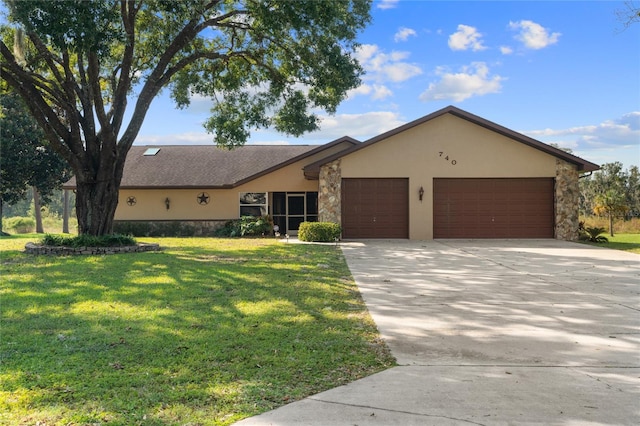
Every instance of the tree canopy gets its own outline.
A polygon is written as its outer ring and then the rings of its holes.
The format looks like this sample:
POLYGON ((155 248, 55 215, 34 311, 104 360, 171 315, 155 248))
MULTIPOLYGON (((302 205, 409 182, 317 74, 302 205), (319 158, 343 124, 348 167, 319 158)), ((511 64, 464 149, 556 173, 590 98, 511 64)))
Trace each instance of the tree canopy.
MULTIPOLYGON (((44 203, 49 202, 55 190, 70 178, 70 171, 68 166, 58 154, 45 146, 45 139, 42 131, 29 113, 20 97, 14 93, 1 90, 0 103, 0 215, 4 203, 13 204, 25 198, 29 189, 36 187, 44 203)), ((2 227, 0 218, 0 232, 2 227)))
POLYGON ((581 215, 587 216, 594 214, 601 216, 606 216, 609 220, 609 232, 613 237, 613 219, 622 217, 628 219, 635 217, 640 217, 640 169, 636 166, 631 166, 625 171, 621 162, 604 163, 600 170, 590 175, 580 179, 580 203, 579 210, 581 215))
POLYGON ((90 1, 4 0, 8 7, 11 29, 15 35, 14 43, 0 42, 0 72, 2 77, 25 101, 31 113, 44 132, 48 145, 65 159, 73 169, 77 185, 76 208, 80 233, 99 235, 111 232, 125 158, 139 131, 152 101, 163 88, 168 88, 177 107, 187 107, 193 95, 207 96, 215 102, 206 126, 219 146, 233 147, 244 144, 253 129, 269 127, 296 136, 319 128, 318 110, 334 112, 349 90, 358 86, 363 71, 353 56, 357 34, 369 21, 370 0, 179 0, 94 0, 90 1))

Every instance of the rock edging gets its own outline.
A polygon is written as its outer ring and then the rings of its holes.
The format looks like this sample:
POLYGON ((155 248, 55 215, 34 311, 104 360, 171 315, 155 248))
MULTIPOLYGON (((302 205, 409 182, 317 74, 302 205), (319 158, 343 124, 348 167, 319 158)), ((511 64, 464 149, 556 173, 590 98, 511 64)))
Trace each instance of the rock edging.
POLYGON ((25 245, 25 252, 29 254, 40 255, 102 255, 122 253, 131 253, 155 251, 161 251, 159 244, 151 243, 140 243, 134 246, 104 247, 80 247, 48 246, 40 245, 30 242, 25 245))

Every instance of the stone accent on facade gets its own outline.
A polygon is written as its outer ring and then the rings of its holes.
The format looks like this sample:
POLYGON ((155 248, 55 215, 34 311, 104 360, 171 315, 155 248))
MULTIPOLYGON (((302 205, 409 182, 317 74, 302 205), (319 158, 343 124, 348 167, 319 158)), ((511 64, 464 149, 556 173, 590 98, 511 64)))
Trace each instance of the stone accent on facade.
POLYGON ((321 167, 319 175, 318 212, 319 216, 318 220, 322 222, 331 222, 341 224, 341 160, 338 159, 321 167))
POLYGON ((556 239, 562 240, 573 241, 578 240, 579 215, 578 211, 579 201, 579 175, 576 166, 559 159, 556 159, 555 197, 555 229, 556 239))
POLYGON ((114 233, 139 237, 188 237, 192 236, 203 237, 208 237, 215 236, 215 231, 225 225, 228 220, 195 221, 183 220, 176 220, 172 221, 114 221, 114 233))
POLYGON ((134 246, 108 247, 80 247, 76 248, 72 247, 47 246, 39 245, 31 242, 26 244, 25 248, 25 252, 29 254, 40 255, 102 255, 122 253, 131 253, 140 252, 159 251, 161 247, 157 244, 153 244, 141 243, 134 246))

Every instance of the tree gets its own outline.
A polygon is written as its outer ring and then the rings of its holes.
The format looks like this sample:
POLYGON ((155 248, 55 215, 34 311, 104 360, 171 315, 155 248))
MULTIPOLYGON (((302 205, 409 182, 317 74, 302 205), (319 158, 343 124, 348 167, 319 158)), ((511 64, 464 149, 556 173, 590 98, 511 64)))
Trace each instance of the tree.
POLYGON ((595 197, 594 213, 601 216, 607 216, 609 220, 609 228, 610 236, 614 236, 614 227, 613 229, 614 218, 624 216, 628 210, 628 207, 625 202, 625 198, 624 194, 614 189, 610 189, 595 197))
MULTIPOLYGON (((0 232, 2 232, 2 207, 4 203, 13 204, 25 198, 29 189, 33 188, 34 201, 37 193, 44 203, 49 202, 55 191, 60 188, 62 184, 70 178, 70 172, 64 160, 53 151, 43 145, 44 135, 35 121, 29 114, 21 98, 12 92, 3 91, 0 101, 0 232)), ((42 229, 41 222, 38 229, 42 229)))
POLYGON ((627 206, 626 212, 624 214, 624 219, 630 219, 634 217, 640 217, 640 172, 637 166, 630 166, 628 170, 624 171, 622 163, 618 162, 603 164, 600 170, 591 175, 580 179, 580 203, 579 208, 580 214, 586 216, 592 214, 596 206, 596 200, 598 196, 602 196, 608 191, 612 191, 623 195, 625 201, 621 203, 627 206))
POLYGON ((616 12, 619 20, 623 22, 625 29, 635 23, 640 22, 640 8, 632 1, 626 1, 624 4, 624 9, 618 9, 616 12))
POLYGON ((580 179, 580 213, 584 215, 589 215, 593 213, 595 205, 595 201, 597 196, 604 193, 609 190, 613 190, 616 192, 625 192, 625 187, 626 175, 623 169, 623 164, 619 162, 606 163, 601 166, 601 169, 595 172, 591 175, 584 178, 580 179))
POLYGON ((73 169, 76 179, 76 211, 80 234, 101 235, 111 233, 125 158, 140 129, 151 102, 167 86, 178 107, 186 107, 194 93, 214 99, 211 117, 205 126, 220 146, 232 147, 244 144, 252 129, 269 127, 296 136, 318 128, 318 108, 333 114, 348 91, 358 86, 363 71, 353 56, 356 35, 369 21, 370 0, 179 0, 95 0, 91 1, 5 0, 17 35, 14 52, 3 41, 0 45, 0 74, 25 100, 31 112, 44 131, 50 147, 63 156, 73 169), (130 101, 133 105, 129 115, 125 114, 130 101))
POLYGON ((625 189, 626 199, 626 203, 629 209, 627 218, 640 217, 640 169, 636 166, 631 166, 626 175, 626 185, 625 189))

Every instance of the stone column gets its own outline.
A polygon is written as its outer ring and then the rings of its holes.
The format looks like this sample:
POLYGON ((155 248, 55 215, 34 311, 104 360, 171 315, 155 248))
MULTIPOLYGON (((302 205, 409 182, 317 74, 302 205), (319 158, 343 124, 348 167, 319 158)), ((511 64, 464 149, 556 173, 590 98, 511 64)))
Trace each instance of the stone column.
POLYGON ((322 222, 331 222, 341 224, 341 175, 340 158, 321 167, 319 175, 319 187, 318 202, 319 216, 318 220, 322 222))
POLYGON ((578 240, 579 212, 579 175, 576 166, 559 159, 556 159, 555 197, 555 229, 556 239, 562 240, 573 241, 578 240))

